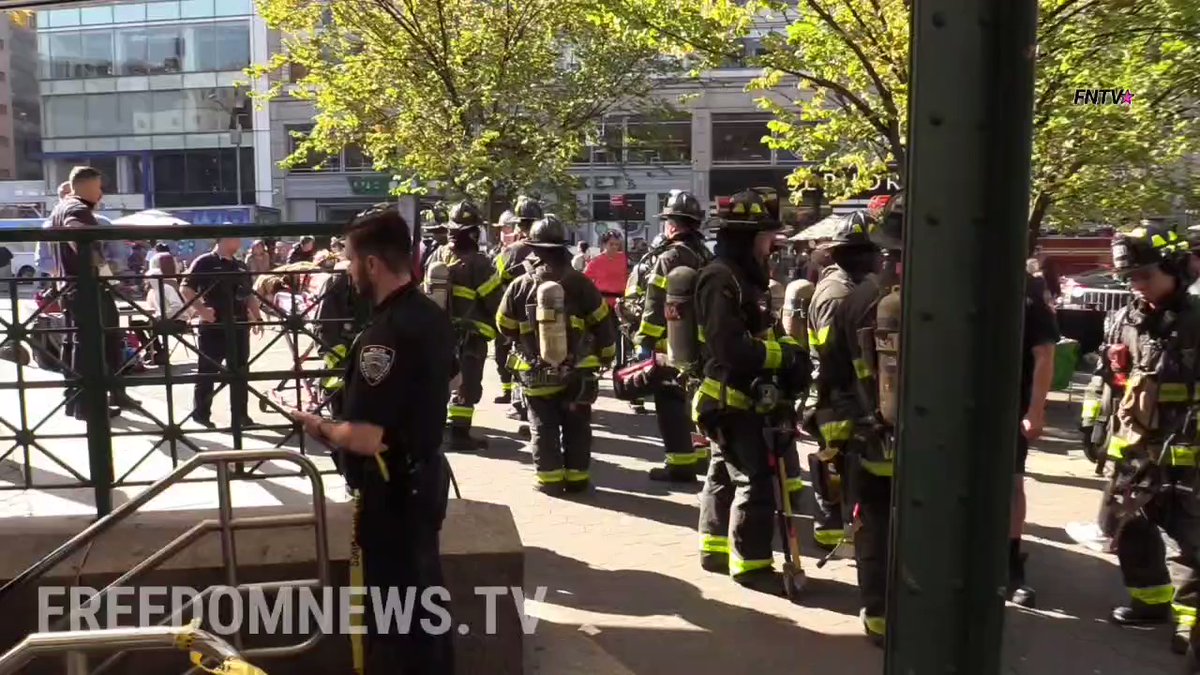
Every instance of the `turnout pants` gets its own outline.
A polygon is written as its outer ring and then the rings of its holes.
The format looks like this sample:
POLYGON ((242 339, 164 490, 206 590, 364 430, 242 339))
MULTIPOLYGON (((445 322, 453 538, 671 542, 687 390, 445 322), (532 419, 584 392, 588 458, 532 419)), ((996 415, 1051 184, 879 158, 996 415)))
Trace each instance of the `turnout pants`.
MULTIPOLYGON (((243 369, 249 361, 250 335, 248 328, 212 324, 200 328, 198 338, 198 350, 201 355, 198 359, 197 371, 202 377, 196 381, 194 390, 193 415, 195 419, 205 420, 210 419, 216 375, 224 370, 227 374, 243 369)), ((248 385, 244 377, 234 377, 230 382, 231 415, 235 426, 247 417, 248 385)))
MULTIPOLYGON (((1167 468, 1163 469, 1168 487, 1154 496, 1141 511, 1115 527, 1115 544, 1123 579, 1133 602, 1148 605, 1172 604, 1178 632, 1188 635, 1196 623, 1197 601, 1200 594, 1200 498, 1194 493, 1198 471, 1193 468, 1167 468), (1179 555, 1168 558, 1159 527, 1178 544, 1179 555)), ((1116 477, 1126 476, 1134 469, 1122 462, 1116 469, 1116 477)))
POLYGON ((495 352, 494 357, 496 368, 500 378, 503 393, 511 393, 514 388, 514 377, 512 372, 508 367, 507 362, 512 348, 512 344, 510 340, 502 336, 498 336, 495 343, 495 352))
POLYGON ((439 548, 439 536, 447 505, 449 475, 441 458, 419 463, 409 476, 394 476, 386 483, 376 471, 365 475, 355 497, 354 547, 351 564, 351 586, 367 587, 366 595, 354 600, 368 603, 361 619, 366 625, 367 635, 351 635, 356 671, 365 664, 365 675, 448 675, 454 673, 450 599, 440 589, 444 584, 439 548), (386 621, 385 605, 380 606, 378 615, 372 605, 375 593, 385 603, 389 594, 396 594, 395 608, 413 606, 410 623, 393 614, 391 622, 386 621), (361 562, 361 568, 354 565, 355 559, 361 562))
POLYGON ((705 420, 704 428, 716 431, 717 448, 713 452, 705 482, 700 495, 700 511, 699 526, 702 554, 706 558, 727 558, 730 574, 735 577, 771 569, 773 565, 773 548, 775 500, 773 481, 777 479, 770 469, 762 416, 747 412, 727 412, 717 416, 714 425, 705 420))
POLYGON ((548 396, 526 396, 526 402, 530 421, 531 439, 537 482, 541 485, 560 485, 566 483, 586 483, 589 479, 590 456, 592 443, 591 406, 573 403, 567 392, 548 396))
POLYGON ((809 468, 813 480, 816 504, 816 511, 813 536, 817 544, 826 547, 832 547, 838 545, 846 534, 845 524, 852 518, 845 507, 853 501, 846 493, 847 483, 845 453, 838 453, 830 462, 824 462, 815 454, 809 455, 809 468))
POLYGON ((474 410, 482 396, 482 377, 487 354, 487 340, 478 334, 470 333, 462 340, 459 352, 459 361, 461 380, 458 388, 453 392, 449 404, 449 421, 452 432, 456 430, 469 430, 472 426, 474 410))
POLYGON ((653 397, 657 422, 666 454, 665 463, 668 468, 675 468, 693 470, 704 458, 698 454, 692 443, 692 423, 690 417, 689 402, 683 388, 676 385, 663 385, 655 391, 653 397))
POLYGON ((887 593, 889 542, 891 534, 891 510, 892 478, 873 474, 862 466, 856 453, 852 452, 845 461, 850 468, 852 488, 859 508, 859 521, 854 550, 859 584, 867 630, 875 634, 884 635, 886 631, 886 599, 887 593))

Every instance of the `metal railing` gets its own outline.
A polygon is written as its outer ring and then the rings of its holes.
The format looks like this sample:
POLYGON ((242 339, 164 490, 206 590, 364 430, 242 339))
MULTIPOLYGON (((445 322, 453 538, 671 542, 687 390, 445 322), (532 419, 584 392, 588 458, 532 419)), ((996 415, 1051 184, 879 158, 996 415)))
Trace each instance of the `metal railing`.
POLYGON ((67 654, 64 675, 87 675, 86 652, 91 651, 120 651, 177 649, 191 652, 193 661, 207 659, 215 660, 221 669, 214 672, 235 672, 233 665, 237 664, 244 675, 265 675, 262 671, 245 664, 237 650, 220 637, 192 626, 179 627, 152 627, 42 633, 30 635, 15 647, 0 656, 0 675, 13 675, 39 656, 67 654))
MULTIPOLYGON (((153 499, 200 467, 215 465, 217 473, 218 518, 201 521, 177 537, 89 598, 79 610, 86 610, 100 602, 116 588, 129 585, 148 572, 155 569, 209 532, 220 532, 223 567, 227 586, 241 593, 252 590, 275 591, 285 587, 327 588, 331 581, 323 481, 320 472, 310 459, 291 451, 273 449, 210 452, 195 456, 137 496, 73 537, 0 588, 0 604, 15 591, 37 581, 59 564, 91 543, 153 499), (239 530, 306 526, 314 526, 317 575, 315 579, 309 579, 253 584, 239 584, 234 531, 239 530), (312 513, 234 518, 230 489, 232 472, 230 464, 256 461, 280 461, 294 463, 309 480, 313 496, 312 513)), ((241 633, 234 633, 233 644, 247 657, 262 658, 289 656, 306 651, 316 645, 323 635, 317 629, 302 642, 293 645, 242 650, 241 633)), ((211 588, 190 599, 161 622, 176 621, 188 609, 208 596, 211 588)), ((101 664, 92 674, 104 672, 122 657, 117 653, 101 664)), ((86 663, 86 655, 72 652, 67 660, 86 663)))
POLYGON ((1131 292, 1124 289, 1081 289, 1078 293, 1062 298, 1059 304, 1060 308, 1073 309, 1089 309, 1111 313, 1116 311, 1128 304, 1131 292))
MULTIPOLYGON (((205 451, 190 435, 194 433, 230 433, 234 450, 241 448, 248 428, 235 413, 231 427, 190 430, 183 427, 193 416, 185 403, 179 416, 174 386, 213 381, 217 392, 244 388, 262 412, 283 413, 285 408, 269 394, 289 393, 300 407, 303 385, 337 373, 326 368, 305 368, 304 354, 334 347, 323 340, 313 309, 323 298, 304 308, 278 309, 270 298, 254 293, 265 311, 262 321, 240 320, 230 316, 218 323, 227 335, 261 326, 278 330, 253 346, 244 365, 224 363, 191 375, 169 359, 178 345, 198 367, 207 357, 188 337, 191 330, 161 309, 155 313, 143 307, 122 282, 140 279, 135 274, 103 278, 92 265, 85 265, 78 277, 62 280, 64 288, 50 295, 49 300, 61 299, 63 290, 69 290, 74 298, 69 322, 51 316, 45 303, 32 311, 23 310, 20 294, 47 279, 0 279, 0 301, 8 297, 11 315, 0 315, 0 343, 21 346, 62 373, 62 379, 34 376, 18 358, 12 380, 0 382, 0 392, 17 391, 17 402, 0 408, 0 466, 16 464, 21 478, 0 483, 0 489, 45 489, 91 487, 98 516, 112 511, 112 489, 122 486, 149 485, 154 479, 134 476, 154 453, 166 451, 174 468, 187 454, 205 451), (166 415, 154 414, 142 406, 134 412, 149 421, 148 428, 114 431, 108 409, 108 393, 118 388, 164 386, 166 391, 166 415), (105 345, 123 334, 101 312, 101 302, 122 305, 131 323, 137 319, 148 338, 115 369, 106 362, 105 345), (112 439, 134 436, 158 439, 118 475, 113 456, 112 439), (128 371, 154 341, 171 342, 161 374, 134 374, 128 371), (86 440, 88 468, 46 447, 48 442, 75 438, 86 440), (62 432, 53 422, 63 407, 73 402, 86 418, 86 432, 62 432), (38 407, 31 404, 30 393, 66 388, 66 397, 40 419, 31 419, 38 407), (262 357, 286 339, 293 358, 289 369, 263 369, 262 357), (55 337, 79 336, 74 368, 52 344, 55 337), (50 471, 34 468, 34 451, 54 464, 50 471), (265 394, 250 384, 272 384, 274 390, 265 394)), ((295 224, 154 227, 113 227, 5 230, 4 240, 14 242, 75 243, 81 250, 97 241, 208 239, 225 236, 272 238, 337 234, 344 226, 332 223, 299 223, 295 224)), ((275 448, 296 439, 301 453, 307 452, 304 437, 289 419, 280 424, 252 427, 282 432, 275 448)), ((347 322, 354 317, 339 317, 326 322, 347 322)), ((262 479, 255 466, 247 474, 262 479)))

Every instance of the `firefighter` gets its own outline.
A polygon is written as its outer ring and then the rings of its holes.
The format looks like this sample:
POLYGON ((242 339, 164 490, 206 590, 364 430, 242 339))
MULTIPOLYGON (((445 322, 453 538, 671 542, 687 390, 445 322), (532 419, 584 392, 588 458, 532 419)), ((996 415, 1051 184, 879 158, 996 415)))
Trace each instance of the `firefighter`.
MULTIPOLYGON (((667 352, 668 324, 673 328, 677 322, 668 322, 666 314, 669 276, 674 269, 685 268, 699 271, 713 258, 706 246, 700 227, 704 218, 704 211, 699 202, 690 192, 675 191, 670 194, 660 217, 665 222, 663 246, 655 247, 643 260, 649 272, 638 291, 644 298, 640 320, 633 336, 638 362, 653 358, 656 352, 667 352)), ((666 454, 664 466, 651 468, 649 478, 658 481, 694 483, 698 471, 707 471, 707 448, 703 446, 693 447, 691 422, 685 390, 686 381, 674 378, 658 385, 652 392, 658 425, 666 454)))
MULTIPOLYGON (((534 250, 526 241, 534 222, 544 217, 543 208, 539 201, 531 197, 519 196, 512 212, 513 217, 506 223, 502 220, 503 224, 515 223, 514 233, 516 240, 504 247, 494 261, 495 272, 500 275, 502 290, 527 271, 526 261, 534 250)), ((495 354, 496 365, 502 384, 502 393, 496 398, 495 403, 508 403, 512 406, 508 414, 508 418, 526 421, 527 415, 509 364, 511 343, 508 339, 502 338, 497 343, 495 354)))
POLYGON ((432 208, 423 210, 421 214, 421 233, 429 235, 422 239, 422 247, 421 270, 425 269, 429 261, 438 248, 447 244, 448 239, 447 226, 448 216, 446 208, 442 202, 438 202, 432 208))
POLYGON ((495 339, 494 316, 499 302, 501 281, 486 256, 479 249, 480 228, 484 220, 477 207, 469 201, 462 201, 450 208, 448 228, 449 244, 439 248, 431 259, 426 278, 431 281, 437 262, 448 266, 450 289, 447 307, 456 330, 461 381, 451 397, 449 408, 449 450, 466 451, 486 447, 486 440, 471 437, 474 409, 482 397, 482 376, 488 350, 488 342, 495 339))
POLYGON ((817 359, 816 399, 811 420, 820 442, 819 452, 808 458, 814 481, 818 510, 814 528, 814 541, 823 548, 830 549, 849 537, 853 527, 851 520, 852 501, 846 497, 846 462, 841 450, 848 439, 853 415, 858 408, 855 385, 860 372, 847 356, 850 345, 846 340, 838 340, 842 327, 836 326, 841 306, 856 287, 874 273, 877 262, 877 249, 870 239, 868 216, 863 212, 856 212, 847 218, 835 232, 831 239, 821 244, 820 250, 829 256, 832 264, 823 269, 812 298, 809 316, 809 347, 817 359))
POLYGON ((774 530, 775 492, 766 420, 755 395, 764 379, 802 367, 803 354, 794 346, 773 340, 768 332, 775 322, 763 300, 769 285, 767 262, 773 240, 781 225, 759 193, 749 190, 734 195, 719 215, 715 259, 701 270, 695 284, 694 302, 698 329, 704 340, 703 376, 693 400, 693 419, 709 439, 717 441, 700 497, 701 567, 708 571, 729 574, 735 582, 754 590, 778 595, 782 587, 780 574, 773 569, 772 543, 774 530))
POLYGON ((1200 449, 1196 417, 1197 354, 1200 350, 1200 299, 1187 293, 1186 263, 1187 243, 1173 232, 1151 224, 1114 237, 1112 248, 1115 273, 1129 280, 1134 297, 1115 315, 1107 344, 1103 346, 1092 395, 1110 409, 1107 453, 1115 464, 1106 495, 1112 520, 1112 534, 1130 604, 1113 609, 1112 620, 1119 625, 1143 625, 1175 621, 1171 647, 1180 654, 1196 646, 1197 593, 1200 589, 1200 502, 1197 497, 1197 454, 1200 449), (1181 551, 1168 561, 1159 528, 1173 538, 1181 551))
MULTIPOLYGON (((635 261, 630 252, 626 252, 629 260, 634 262, 627 281, 624 296, 621 303, 619 321, 622 334, 617 337, 626 345, 632 345, 636 339, 635 333, 640 329, 646 297, 645 293, 652 271, 652 267, 659 255, 673 245, 666 232, 660 232, 650 243, 646 252, 635 261)), ((646 414, 645 402, 641 397, 629 399, 631 408, 635 414, 646 414)), ((630 349, 622 349, 622 362, 632 362, 637 360, 637 354, 630 349)))
POLYGON ((539 263, 529 272, 519 277, 505 291, 495 318, 501 332, 513 341, 514 372, 518 374, 528 409, 537 489, 548 494, 585 491, 590 484, 589 469, 592 439, 591 408, 598 394, 597 370, 609 363, 616 352, 609 306, 593 283, 570 265, 566 228, 556 216, 549 214, 532 226, 527 243, 539 263))

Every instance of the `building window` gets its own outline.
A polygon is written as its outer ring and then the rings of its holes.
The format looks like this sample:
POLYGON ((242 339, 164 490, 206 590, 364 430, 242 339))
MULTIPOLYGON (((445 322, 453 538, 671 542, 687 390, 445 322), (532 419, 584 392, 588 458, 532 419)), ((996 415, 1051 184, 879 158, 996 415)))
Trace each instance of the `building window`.
MULTIPOLYGON (((332 156, 310 150, 307 160, 301 165, 291 168, 291 172, 300 173, 317 171, 330 172, 374 172, 373 160, 357 145, 350 144, 343 151, 332 156)), ((286 125, 285 130, 288 136, 288 155, 293 154, 299 147, 307 135, 312 129, 312 125, 286 125)))
MULTIPOLYGON (((602 126, 600 144, 591 148, 591 162, 599 164, 687 164, 691 158, 691 140, 692 126, 690 113, 673 118, 649 117, 630 115, 616 115, 606 118, 602 126)), ((588 161, 585 154, 583 161, 588 161)))
POLYGON ((157 134, 197 133, 227 131, 234 125, 230 117, 236 115, 243 129, 250 129, 252 122, 247 100, 232 87, 199 89, 56 96, 43 97, 44 121, 43 135, 48 138, 157 134))
POLYGON ((238 203, 238 163, 240 159, 241 201, 246 204, 254 204, 254 181, 253 148, 236 149, 232 148, 157 151, 153 153, 155 206, 164 208, 221 205, 230 205, 238 203))
POLYGON ((135 185, 123 185, 120 180, 119 167, 121 158, 109 155, 102 156, 84 156, 62 157, 55 158, 50 165, 47 177, 49 183, 55 186, 67 180, 73 168, 79 166, 89 166, 100 171, 102 189, 105 193, 116 194, 137 192, 141 189, 135 185))
POLYGON ((714 163, 736 164, 772 164, 772 151, 762 140, 770 134, 767 123, 771 117, 758 114, 714 114, 712 123, 713 155, 714 163))
POLYGON ((44 79, 75 79, 124 75, 153 75, 186 72, 240 71, 250 65, 250 25, 244 21, 190 24, 183 26, 143 26, 104 31, 62 32, 41 35, 40 45, 44 79))
POLYGON ((592 194, 592 221, 621 221, 626 220, 639 222, 646 220, 646 196, 642 194, 625 194, 625 207, 614 207, 611 203, 611 194, 592 194))

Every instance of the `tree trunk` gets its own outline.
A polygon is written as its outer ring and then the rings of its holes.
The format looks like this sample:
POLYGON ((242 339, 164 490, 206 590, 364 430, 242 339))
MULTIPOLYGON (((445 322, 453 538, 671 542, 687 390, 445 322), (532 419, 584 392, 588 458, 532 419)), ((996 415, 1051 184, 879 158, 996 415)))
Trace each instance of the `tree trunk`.
POLYGON ((1027 222, 1027 229, 1028 241, 1027 246, 1029 255, 1032 255, 1040 234, 1040 227, 1045 215, 1052 203, 1052 198, 1047 192, 1039 192, 1033 202, 1027 222))

